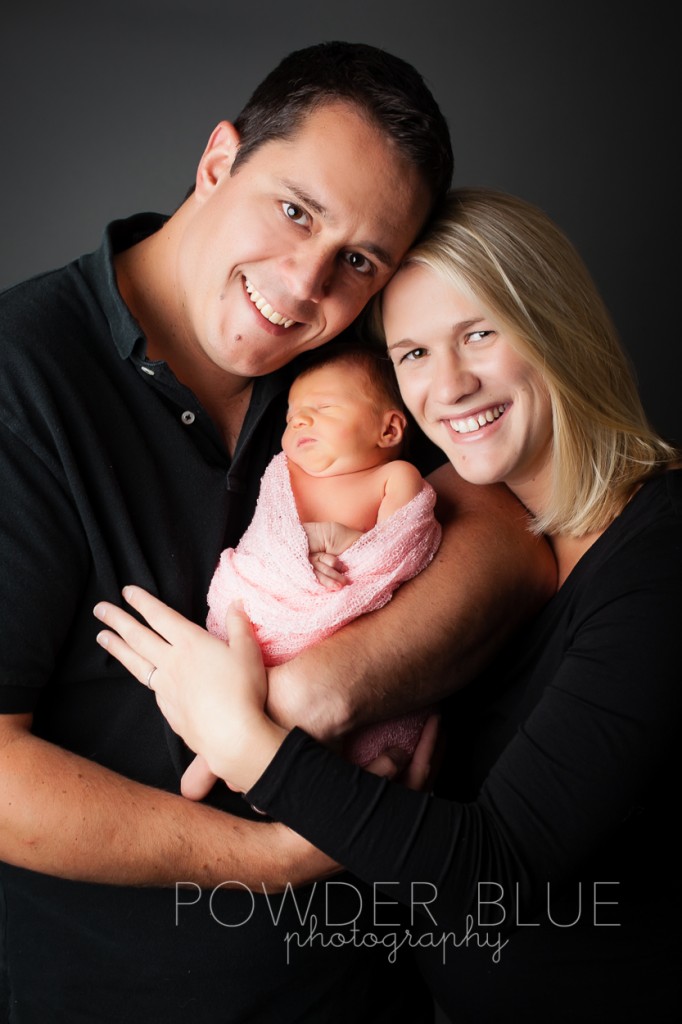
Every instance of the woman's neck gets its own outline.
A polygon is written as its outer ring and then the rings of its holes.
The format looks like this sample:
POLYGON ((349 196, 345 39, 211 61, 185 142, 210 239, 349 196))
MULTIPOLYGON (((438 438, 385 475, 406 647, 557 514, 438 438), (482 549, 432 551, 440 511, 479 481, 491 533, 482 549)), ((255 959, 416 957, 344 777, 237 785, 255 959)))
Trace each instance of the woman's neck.
POLYGON ((552 548, 557 562, 558 572, 558 587, 561 587, 577 564, 584 555, 604 531, 603 529, 577 538, 566 534, 558 534, 547 537, 552 548))

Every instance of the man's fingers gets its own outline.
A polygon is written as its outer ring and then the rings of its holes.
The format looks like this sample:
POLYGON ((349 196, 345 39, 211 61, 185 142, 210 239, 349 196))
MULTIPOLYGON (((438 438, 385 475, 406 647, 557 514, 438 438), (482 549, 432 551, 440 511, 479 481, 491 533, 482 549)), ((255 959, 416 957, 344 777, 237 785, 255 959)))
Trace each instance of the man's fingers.
POLYGON ((405 768, 409 760, 409 754, 402 748, 397 747, 384 750, 380 755, 364 766, 365 770, 382 777, 390 779, 396 778, 405 768))
POLYGON ((419 790, 427 788, 432 779, 434 760, 440 733, 440 716, 436 714, 431 714, 426 721, 410 761, 401 780, 404 785, 408 788, 419 790))

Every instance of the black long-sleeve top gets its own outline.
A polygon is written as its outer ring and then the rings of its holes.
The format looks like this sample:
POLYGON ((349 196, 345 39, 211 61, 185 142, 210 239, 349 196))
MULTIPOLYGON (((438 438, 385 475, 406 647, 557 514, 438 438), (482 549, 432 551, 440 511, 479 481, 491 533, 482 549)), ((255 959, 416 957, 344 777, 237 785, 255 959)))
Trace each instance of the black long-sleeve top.
POLYGON ((438 1001, 455 1021, 598 1021, 602 1024, 677 1019, 679 959, 678 774, 673 747, 679 731, 682 678, 679 638, 682 627, 682 471, 671 471, 645 484, 620 516, 588 550, 552 601, 478 682, 450 700, 444 710, 449 754, 435 795, 413 792, 350 765, 295 729, 246 799, 304 835, 359 877, 410 908, 397 957, 418 943, 417 957, 438 1001))

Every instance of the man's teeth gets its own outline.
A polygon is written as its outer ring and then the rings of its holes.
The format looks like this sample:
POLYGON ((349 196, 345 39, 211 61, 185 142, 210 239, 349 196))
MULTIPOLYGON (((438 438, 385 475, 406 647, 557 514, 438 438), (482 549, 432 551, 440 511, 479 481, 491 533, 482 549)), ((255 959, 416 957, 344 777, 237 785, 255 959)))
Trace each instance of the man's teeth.
POLYGON ((500 404, 477 414, 468 417, 464 419, 450 420, 450 426, 458 433, 467 433, 475 431, 499 418, 507 407, 507 404, 500 404))
POLYGON ((297 321, 287 318, 273 309, 267 301, 253 286, 245 277, 245 286, 251 301, 256 307, 264 318, 273 324, 289 328, 297 321))

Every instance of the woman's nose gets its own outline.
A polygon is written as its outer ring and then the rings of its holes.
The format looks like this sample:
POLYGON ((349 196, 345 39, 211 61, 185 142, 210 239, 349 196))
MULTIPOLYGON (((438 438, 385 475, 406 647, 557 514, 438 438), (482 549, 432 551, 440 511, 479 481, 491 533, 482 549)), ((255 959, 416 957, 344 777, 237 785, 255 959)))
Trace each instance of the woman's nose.
POLYGON ((455 352, 451 352, 446 359, 441 361, 434 378, 433 391, 434 397, 443 404, 453 405, 465 398, 476 393, 481 386, 481 381, 468 359, 455 352))

